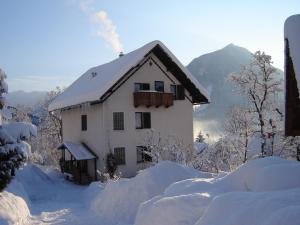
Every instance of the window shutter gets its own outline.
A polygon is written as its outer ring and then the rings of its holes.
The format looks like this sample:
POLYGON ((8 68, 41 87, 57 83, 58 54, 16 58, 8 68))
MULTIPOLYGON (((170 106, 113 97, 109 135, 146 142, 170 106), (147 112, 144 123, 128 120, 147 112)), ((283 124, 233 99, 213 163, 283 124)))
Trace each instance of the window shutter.
POLYGON ((185 98, 184 91, 184 87, 181 85, 177 85, 177 99, 180 100, 184 100, 185 98))
POLYGON ((148 154, 146 153, 149 152, 150 154, 151 150, 145 146, 138 146, 136 147, 137 151, 137 163, 152 162, 152 157, 148 154))
POLYGON ((124 165, 126 163, 125 156, 125 148, 123 147, 117 147, 119 148, 114 148, 114 153, 116 160, 117 164, 120 165, 124 165))
POLYGON ((155 90, 159 92, 164 92, 164 82, 162 81, 155 81, 155 90))
POLYGON ((135 114, 136 128, 137 129, 142 129, 142 113, 140 112, 136 112, 135 114))
POLYGON ((151 116, 150 112, 147 112, 143 113, 143 128, 151 128, 151 116))
POLYGON ((141 146, 137 146, 136 151, 137 149, 137 163, 142 163, 143 161, 143 148, 141 146))
POLYGON ((81 115, 81 125, 82 131, 86 131, 87 129, 87 115, 81 115))
POLYGON ((148 83, 143 83, 143 90, 150 90, 150 84, 148 83))
POLYGON ((114 112, 113 115, 113 129, 116 130, 124 130, 124 113, 122 112, 114 112))
POLYGON ((170 91, 173 95, 173 99, 176 100, 176 85, 170 85, 170 91))

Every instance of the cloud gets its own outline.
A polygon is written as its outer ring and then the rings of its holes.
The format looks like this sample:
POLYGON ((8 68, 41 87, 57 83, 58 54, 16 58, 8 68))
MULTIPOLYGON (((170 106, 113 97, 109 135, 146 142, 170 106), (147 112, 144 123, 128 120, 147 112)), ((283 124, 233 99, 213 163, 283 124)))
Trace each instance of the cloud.
POLYGON ((102 37, 105 41, 114 51, 114 52, 119 53, 123 50, 123 46, 120 40, 120 37, 115 26, 112 21, 108 16, 107 12, 102 10, 98 11, 95 10, 93 6, 94 2, 94 0, 80 0, 78 3, 79 7, 81 11, 88 15, 92 23, 96 25, 96 35, 102 37))

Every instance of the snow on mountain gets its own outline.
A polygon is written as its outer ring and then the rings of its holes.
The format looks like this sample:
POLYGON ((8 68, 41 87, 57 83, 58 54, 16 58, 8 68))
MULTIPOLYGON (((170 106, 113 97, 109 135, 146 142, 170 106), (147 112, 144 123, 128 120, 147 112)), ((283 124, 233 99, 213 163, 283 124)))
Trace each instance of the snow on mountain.
POLYGON ((18 171, 16 177, 0 195, 0 224, 36 224, 115 225, 164 225, 168 224, 177 225, 221 225, 225 224, 232 225, 283 225, 299 225, 300 203, 300 176, 300 164, 296 162, 273 157, 251 160, 236 170, 224 176, 213 176, 207 173, 202 173, 191 168, 168 162, 162 162, 151 168, 145 169, 132 179, 122 179, 115 181, 111 181, 104 186, 98 182, 94 182, 89 187, 75 185, 67 181, 55 170, 30 164, 18 171))
MULTIPOLYGON (((195 114, 196 125, 197 127, 197 121, 200 121, 199 126, 202 126, 206 132, 213 133, 219 132, 221 128, 221 124, 225 117, 228 110, 234 106, 241 105, 239 106, 245 105, 246 102, 244 97, 237 93, 232 83, 228 79, 228 75, 234 72, 239 72, 242 65, 246 65, 250 63, 251 57, 251 52, 246 49, 232 44, 230 44, 219 50, 203 55, 192 60, 187 66, 188 69, 210 93, 211 97, 211 103, 198 110, 195 114)), ((283 72, 279 70, 278 78, 283 79, 283 72)))

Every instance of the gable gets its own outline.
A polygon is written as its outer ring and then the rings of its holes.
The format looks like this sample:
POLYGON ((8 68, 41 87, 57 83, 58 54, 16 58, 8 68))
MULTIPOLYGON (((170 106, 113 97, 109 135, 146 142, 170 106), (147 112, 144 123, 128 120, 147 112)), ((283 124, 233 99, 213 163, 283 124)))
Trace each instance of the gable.
POLYGON ((70 107, 84 103, 89 103, 102 102, 122 84, 131 75, 144 63, 147 56, 153 52, 160 60, 185 87, 192 95, 193 104, 206 103, 210 100, 207 92, 182 64, 178 60, 160 41, 153 41, 138 49, 110 62, 97 67, 92 68, 85 73, 79 78, 50 104, 48 110, 51 111, 70 107))

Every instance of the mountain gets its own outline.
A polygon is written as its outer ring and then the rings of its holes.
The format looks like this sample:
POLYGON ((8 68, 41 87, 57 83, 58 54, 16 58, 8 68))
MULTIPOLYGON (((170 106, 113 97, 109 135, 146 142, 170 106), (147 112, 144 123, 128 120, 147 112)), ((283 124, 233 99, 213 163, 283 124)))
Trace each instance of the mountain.
POLYGON ((10 92, 6 95, 6 99, 8 103, 8 105, 12 106, 21 105, 27 106, 29 107, 33 106, 46 97, 47 92, 45 91, 35 91, 31 92, 19 91, 13 91, 15 92, 10 92))
MULTIPOLYGON (((195 113, 195 120, 202 124, 202 128, 209 133, 214 133, 219 132, 222 128, 222 123, 226 116, 226 114, 233 106, 246 104, 246 102, 244 97, 237 93, 231 81, 228 80, 229 74, 240 71, 241 66, 249 64, 251 60, 251 52, 244 48, 232 44, 230 44, 221 49, 201 56, 192 60, 187 66, 188 70, 194 75, 203 86, 207 88, 211 95, 211 103, 205 107, 201 106, 199 110, 195 113)), ((279 71, 279 76, 283 79, 283 72, 279 71)))

